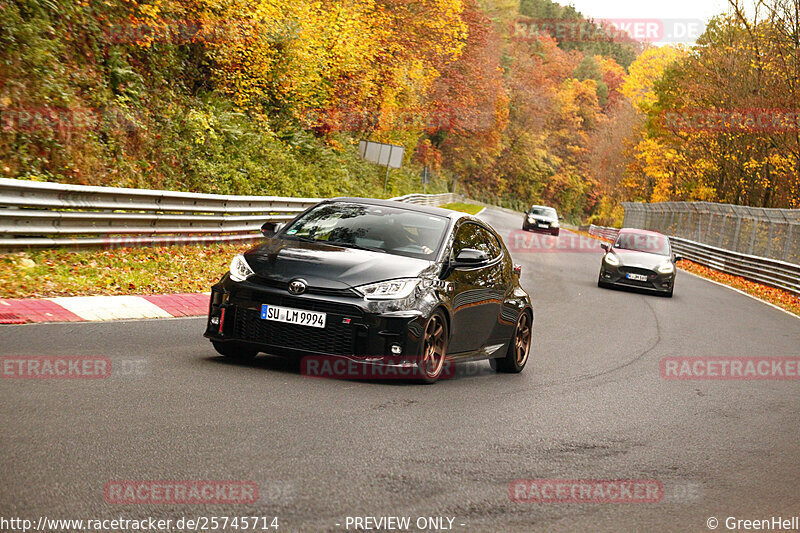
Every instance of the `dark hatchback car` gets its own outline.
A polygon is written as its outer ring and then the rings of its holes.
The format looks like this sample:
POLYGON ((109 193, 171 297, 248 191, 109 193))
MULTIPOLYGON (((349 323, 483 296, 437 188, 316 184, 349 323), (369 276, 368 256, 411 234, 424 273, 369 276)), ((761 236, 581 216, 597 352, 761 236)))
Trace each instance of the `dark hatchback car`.
POLYGON ((519 275, 501 238, 490 226, 464 213, 384 200, 344 198, 325 201, 305 211, 284 227, 264 224, 265 240, 232 260, 231 269, 212 289, 206 335, 220 354, 237 359, 251 359, 259 352, 295 356, 338 356, 366 365, 382 365, 413 370, 413 378, 429 383, 441 378, 445 360, 490 359, 498 372, 518 373, 525 367, 530 348, 533 313, 530 297, 520 286, 519 275))
POLYGON ((672 298, 676 275, 675 263, 682 258, 674 254, 668 238, 660 233, 643 230, 622 228, 611 246, 605 243, 601 245, 606 252, 603 257, 598 282, 598 287, 622 286, 656 292, 672 298))
POLYGON ((560 230, 560 222, 561 218, 555 209, 551 207, 533 205, 525 215, 522 226, 523 231, 529 231, 549 233, 554 236, 559 236, 560 230))

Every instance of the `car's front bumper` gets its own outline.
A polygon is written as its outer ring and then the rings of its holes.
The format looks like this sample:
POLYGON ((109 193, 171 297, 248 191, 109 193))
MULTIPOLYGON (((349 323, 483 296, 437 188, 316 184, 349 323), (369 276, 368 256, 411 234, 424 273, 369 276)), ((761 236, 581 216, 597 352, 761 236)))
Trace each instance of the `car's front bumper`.
POLYGON ((547 233, 553 235, 558 235, 560 228, 559 226, 553 226, 549 224, 545 227, 540 227, 538 222, 531 222, 525 219, 523 225, 525 230, 540 233, 547 233))
POLYGON ((645 290, 669 293, 673 289, 676 275, 674 271, 671 273, 666 274, 651 270, 621 266, 614 266, 603 262, 600 273, 600 281, 605 284, 610 285, 616 285, 645 290), (633 280, 628 278, 628 274, 638 274, 648 276, 646 281, 633 280))
POLYGON ((234 282, 226 275, 220 282, 212 287, 207 325, 205 336, 215 342, 245 344, 267 353, 297 356, 338 356, 365 363, 404 366, 413 365, 422 351, 421 344, 427 315, 421 310, 412 310, 373 312, 364 299, 345 295, 308 293, 298 296, 290 295, 285 289, 262 285, 251 281, 234 282), (267 304, 326 313, 326 327, 320 328, 271 321, 260 318, 262 304, 267 304))

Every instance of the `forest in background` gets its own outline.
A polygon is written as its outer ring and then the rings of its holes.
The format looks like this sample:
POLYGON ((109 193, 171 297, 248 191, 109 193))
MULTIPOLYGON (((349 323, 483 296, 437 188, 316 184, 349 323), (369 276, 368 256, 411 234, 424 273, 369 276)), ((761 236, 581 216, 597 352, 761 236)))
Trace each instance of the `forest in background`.
POLYGON ((0 176, 81 184, 170 189, 214 193, 308 196, 383 196, 385 168, 363 161, 356 152, 360 138, 403 145, 407 151, 403 168, 390 171, 388 196, 423 191, 420 174, 427 165, 433 176, 427 192, 458 191, 480 200, 518 208, 535 203, 553 204, 570 218, 609 224, 621 222, 621 201, 705 200, 769 207, 800 207, 800 57, 798 0, 761 0, 746 5, 731 0, 729 10, 712 21, 694 46, 649 46, 636 41, 549 0, 147 0, 5 0, 0 19, 0 176), (576 38, 541 31, 537 21, 561 21, 571 27, 598 29, 576 38))

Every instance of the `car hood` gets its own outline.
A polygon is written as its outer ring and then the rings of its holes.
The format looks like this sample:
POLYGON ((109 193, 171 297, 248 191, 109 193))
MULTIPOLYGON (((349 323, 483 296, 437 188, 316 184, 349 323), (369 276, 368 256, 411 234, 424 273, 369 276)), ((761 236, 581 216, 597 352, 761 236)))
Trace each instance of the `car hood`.
POLYGON ((330 244, 308 242, 277 238, 268 238, 244 254, 247 261, 258 277, 281 283, 285 283, 298 278, 305 280, 310 287, 330 289, 343 289, 390 279, 409 277, 417 277, 434 271, 436 264, 430 261, 385 253, 342 247, 330 244))
POLYGON ((671 260, 668 256, 637 251, 629 250, 614 249, 613 251, 619 259, 622 266, 635 267, 654 270, 660 265, 671 260))

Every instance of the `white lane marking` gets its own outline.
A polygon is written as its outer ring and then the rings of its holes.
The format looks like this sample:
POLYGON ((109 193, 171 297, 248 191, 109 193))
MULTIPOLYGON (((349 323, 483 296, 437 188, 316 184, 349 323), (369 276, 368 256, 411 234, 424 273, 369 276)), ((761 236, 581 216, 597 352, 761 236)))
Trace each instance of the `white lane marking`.
POLYGON ((741 294, 768 306, 772 307, 789 315, 800 320, 800 316, 797 315, 781 307, 736 288, 728 285, 705 277, 686 270, 681 269, 680 271, 695 277, 726 288, 741 294))
POLYGON ((88 321, 100 321, 143 318, 173 318, 171 314, 145 299, 137 296, 89 296, 87 297, 65 297, 49 298, 47 299, 88 321))

